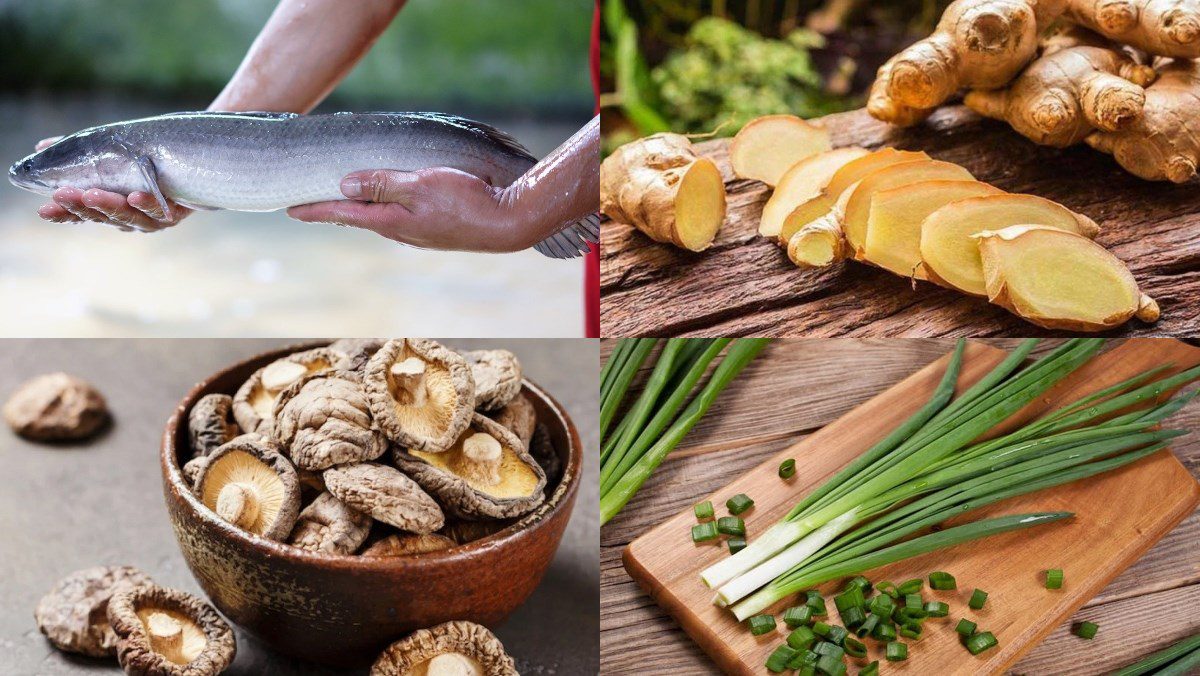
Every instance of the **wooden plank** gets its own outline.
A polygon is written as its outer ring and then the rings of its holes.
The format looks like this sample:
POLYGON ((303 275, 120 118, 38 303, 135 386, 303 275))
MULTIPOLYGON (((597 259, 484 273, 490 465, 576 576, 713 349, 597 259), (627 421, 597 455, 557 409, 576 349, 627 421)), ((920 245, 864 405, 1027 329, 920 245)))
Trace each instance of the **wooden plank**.
MULTIPOLYGON (((611 336, 676 335, 719 336, 752 335, 824 337, 841 335, 900 336, 999 336, 1051 334, 984 302, 922 282, 915 292, 908 281, 867 265, 847 264, 824 270, 801 271, 789 262, 781 248, 757 235, 757 224, 769 190, 758 182, 734 179, 728 165, 727 139, 698 144, 701 153, 716 160, 726 177, 729 207, 726 222, 711 249, 698 254, 655 243, 626 225, 607 221, 603 224, 601 280, 603 333, 611 336)), ((1131 321, 1112 335, 1196 335, 1200 328, 1200 195, 1194 186, 1144 182, 1120 170, 1110 158, 1084 147, 1061 150, 1032 145, 1002 124, 982 119, 961 106, 940 109, 925 125, 902 131, 873 120, 862 110, 828 116, 821 120, 831 130, 835 146, 858 145, 873 148, 883 145, 922 150, 939 159, 960 163, 980 179, 1012 192, 1029 192, 1058 201, 1095 219, 1103 229, 1098 240, 1127 262, 1144 290, 1160 302, 1164 317, 1154 326, 1131 321)))
MULTIPOLYGON (((1013 500, 975 513, 972 518, 993 514, 1075 507, 1088 517, 991 539, 988 546, 968 545, 900 563, 876 573, 891 578, 914 577, 949 559, 961 579, 970 579, 1005 599, 979 613, 980 619, 1004 638, 1001 648, 975 660, 955 659, 945 650, 962 651, 952 640, 925 643, 904 668, 928 671, 954 662, 963 666, 961 673, 998 672, 1018 658, 1190 512, 1200 498, 1200 487, 1171 455, 1157 454, 1118 472, 1013 500), (1051 607, 1021 603, 1025 586, 1045 564, 1033 562, 1048 551, 1059 552, 1068 576, 1077 586, 1054 595, 1051 607), (1118 491, 1136 501, 1140 496, 1147 504, 1118 503, 1106 497, 1118 491), (998 563, 991 554, 1000 550, 1017 553, 998 563), (1031 558, 1020 562, 1022 552, 1031 558)), ((728 615, 709 605, 710 594, 696 579, 697 572, 722 555, 713 548, 700 554, 678 545, 694 518, 686 510, 633 543, 626 551, 625 566, 728 673, 756 673, 774 644, 753 638, 728 615)), ((797 485, 814 484, 886 432, 918 405, 936 382, 941 369, 927 368, 791 449, 774 457, 712 497, 718 502, 739 491, 753 494, 758 502, 754 513, 759 524, 770 524, 791 506, 791 491, 782 491, 775 470, 780 460, 820 445, 823 454, 808 453, 797 485), (839 459, 830 448, 848 451, 839 459)), ((1182 367, 1200 360, 1200 352, 1177 343, 1134 341, 1100 357, 1009 421, 1009 425, 1133 374, 1150 364, 1170 360, 1182 367)), ((961 383, 971 382, 1002 357, 997 351, 973 344, 961 383)))

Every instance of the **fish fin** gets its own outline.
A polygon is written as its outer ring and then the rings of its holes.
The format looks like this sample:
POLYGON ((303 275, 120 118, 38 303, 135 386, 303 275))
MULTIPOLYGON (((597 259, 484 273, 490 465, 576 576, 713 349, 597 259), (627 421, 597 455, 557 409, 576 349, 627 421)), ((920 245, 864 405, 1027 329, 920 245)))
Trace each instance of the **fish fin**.
POLYGON ((600 219, 599 214, 592 214, 569 225, 553 235, 536 244, 533 248, 540 253, 551 258, 563 259, 576 258, 586 254, 589 250, 588 242, 595 244, 599 242, 600 227, 600 219))
POLYGON ((194 210, 213 211, 222 210, 218 207, 193 204, 176 199, 175 203, 188 209, 194 210))
POLYGON ((146 184, 147 189, 155 198, 166 219, 171 220, 173 216, 168 202, 162 192, 158 184, 157 173, 152 161, 147 155, 135 155, 133 158, 135 164, 138 168, 146 184))
POLYGON ((157 117, 182 117, 202 115, 209 117, 218 116, 244 117, 253 118, 276 119, 288 119, 300 116, 299 114, 291 112, 247 111, 234 112, 214 111, 184 111, 161 114, 157 117))

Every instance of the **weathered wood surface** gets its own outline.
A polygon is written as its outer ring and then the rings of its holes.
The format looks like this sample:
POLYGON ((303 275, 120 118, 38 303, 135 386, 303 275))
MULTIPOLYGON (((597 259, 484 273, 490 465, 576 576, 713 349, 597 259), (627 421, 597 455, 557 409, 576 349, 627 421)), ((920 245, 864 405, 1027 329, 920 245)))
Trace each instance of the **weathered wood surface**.
MULTIPOLYGON (((729 208, 725 224, 711 249, 695 254, 654 242, 627 225, 608 221, 603 224, 601 278, 603 334, 610 337, 685 335, 708 336, 760 335, 777 336, 1000 336, 1052 334, 983 301, 920 281, 914 291, 909 281, 868 265, 848 263, 821 270, 798 270, 780 247, 756 234, 759 217, 770 190, 756 181, 734 179, 728 164, 727 139, 700 143, 699 150, 716 161, 726 177, 729 208)), ((822 120, 831 131, 834 145, 891 146, 928 152, 933 157, 962 164, 978 178, 1008 191, 1036 194, 1062 203, 1095 219, 1104 229, 1097 240, 1127 262, 1144 291, 1159 301, 1164 315, 1154 326, 1132 321, 1111 335, 1194 335, 1200 332, 1200 186, 1195 182, 1180 186, 1142 181, 1124 172, 1109 157, 1085 147, 1060 150, 1033 145, 998 122, 983 120, 961 106, 942 108, 924 125, 903 131, 875 121, 862 110, 828 116, 822 120)))
MULTIPOLYGON (((636 537, 785 448, 947 352, 953 344, 943 340, 832 340, 824 341, 777 341, 722 396, 705 420, 722 422, 703 435, 692 435, 656 472, 623 512, 601 530, 601 660, 603 673, 717 673, 711 662, 682 631, 629 577, 621 564, 621 551, 636 537), (873 389, 845 376, 852 371, 874 381, 873 389), (751 395, 764 390, 774 393, 772 398, 751 395), (765 434, 761 421, 772 421, 765 434)), ((1127 662, 1200 630, 1195 604, 1200 594, 1200 512, 1195 512, 1118 577, 1013 668, 1012 674, 1088 673, 1127 662), (1098 639, 1086 644, 1068 632, 1071 623, 1086 619, 1102 624, 1098 639), (1162 613, 1151 623, 1149 613, 1162 613)), ((1200 477, 1200 433, 1177 439, 1171 448, 1195 476, 1200 477)), ((1171 420, 1174 425, 1200 430, 1200 403, 1193 402, 1171 420)), ((1014 341, 987 340, 992 345, 1011 347, 1014 341)), ((605 358, 612 344, 606 341, 601 350, 605 358)))

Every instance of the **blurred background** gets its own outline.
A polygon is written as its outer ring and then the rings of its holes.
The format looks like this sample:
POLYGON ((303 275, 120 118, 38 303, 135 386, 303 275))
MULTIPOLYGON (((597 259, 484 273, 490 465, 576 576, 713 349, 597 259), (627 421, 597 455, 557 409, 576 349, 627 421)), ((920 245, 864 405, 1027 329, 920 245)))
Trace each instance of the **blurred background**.
MULTIPOLYGON (((497 256, 421 251, 404 247, 369 232, 291 221, 282 213, 201 212, 165 232, 151 235, 124 233, 93 223, 65 225, 42 222, 34 212, 44 199, 4 183, 0 196, 0 336, 290 336, 315 334, 376 335, 420 333, 462 336, 582 336, 582 263, 550 260, 532 251, 497 256)), ((190 0, 176 3, 147 0, 0 0, 0 149, 7 165, 30 153, 39 139, 109 122, 174 111, 203 109, 229 79, 274 7, 274 0, 190 0)), ((541 158, 592 117, 594 104, 587 62, 593 0, 411 0, 362 63, 316 112, 433 110, 470 116, 510 132, 541 158)))
POLYGON ((809 118, 861 106, 878 67, 899 49, 930 32, 949 0, 891 0, 882 3, 863 0, 603 0, 602 41, 602 115, 605 152, 640 136, 665 131, 732 136, 750 119, 765 114, 787 113, 809 118))

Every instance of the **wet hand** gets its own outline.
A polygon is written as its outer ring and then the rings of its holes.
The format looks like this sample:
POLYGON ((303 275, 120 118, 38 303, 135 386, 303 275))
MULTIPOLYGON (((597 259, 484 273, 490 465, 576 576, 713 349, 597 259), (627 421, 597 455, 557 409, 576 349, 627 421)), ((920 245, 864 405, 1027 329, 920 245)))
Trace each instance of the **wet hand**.
POLYGON ((504 199, 504 190, 492 186, 478 177, 451 168, 433 168, 410 172, 376 170, 355 172, 342 179, 341 190, 348 200, 323 202, 288 208, 288 215, 300 221, 331 223, 367 229, 395 241, 422 248, 490 252, 508 252, 527 248, 532 242, 524 242, 516 226, 514 215, 504 199))

